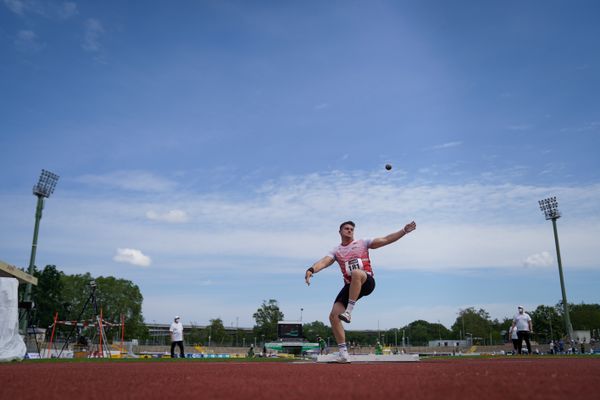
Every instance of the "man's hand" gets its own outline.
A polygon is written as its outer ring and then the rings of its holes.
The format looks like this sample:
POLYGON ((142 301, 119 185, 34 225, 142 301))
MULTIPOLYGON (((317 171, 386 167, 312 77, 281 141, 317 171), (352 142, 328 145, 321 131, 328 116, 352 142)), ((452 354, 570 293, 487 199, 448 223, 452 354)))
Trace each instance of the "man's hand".
POLYGON ((307 269, 305 275, 305 281, 308 286, 310 286, 310 280, 313 274, 310 270, 311 269, 307 269))
POLYGON ((405 233, 407 234, 415 230, 416 228, 416 224, 413 220, 412 222, 408 224, 403 228, 405 233))

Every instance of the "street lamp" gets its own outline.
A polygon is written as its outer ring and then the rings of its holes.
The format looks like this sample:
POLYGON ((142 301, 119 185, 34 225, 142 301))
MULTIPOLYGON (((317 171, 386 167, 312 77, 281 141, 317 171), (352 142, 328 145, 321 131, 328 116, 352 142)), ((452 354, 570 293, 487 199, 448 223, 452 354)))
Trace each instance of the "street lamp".
POLYGON ((538 202, 541 210, 544 214, 546 220, 552 220, 554 234, 558 265, 564 312, 565 319, 566 331, 569 336, 569 340, 573 338, 573 331, 570 318, 563 274, 557 229, 557 225, 556 221, 561 215, 558 209, 558 204, 555 196, 538 202))
POLYGON ((544 316, 545 316, 549 324, 550 338, 550 340, 554 340, 553 334, 552 323, 552 313, 549 311, 547 311, 544 316))
MULTIPOLYGON (((37 204, 36 208, 34 232, 28 272, 29 275, 33 275, 36 255, 38 234, 40 221, 42 217, 42 212, 44 204, 44 198, 49 198, 53 192, 57 183, 59 176, 42 168, 42 171, 37 184, 33 186, 33 193, 37 198, 37 204)), ((32 288, 30 283, 27 283, 25 290, 24 299, 25 303, 31 301, 31 292, 32 288)), ((24 332, 27 327, 27 322, 24 318, 21 322, 21 328, 24 332)))

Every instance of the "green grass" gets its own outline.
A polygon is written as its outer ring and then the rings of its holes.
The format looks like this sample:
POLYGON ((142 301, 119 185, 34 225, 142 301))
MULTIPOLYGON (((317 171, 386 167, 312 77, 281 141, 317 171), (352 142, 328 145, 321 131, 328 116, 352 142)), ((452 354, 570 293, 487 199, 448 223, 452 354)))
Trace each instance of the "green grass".
MULTIPOLYGON (((239 362, 262 363, 287 363, 300 360, 301 359, 281 358, 264 358, 256 357, 254 358, 187 358, 183 359, 179 358, 175 359, 167 358, 114 358, 110 359, 94 358, 78 358, 26 359, 18 363, 31 364, 68 363, 185 363, 234 363, 239 362)), ((446 360, 449 361, 474 360, 493 360, 497 359, 514 360, 531 360, 554 359, 600 359, 600 354, 588 355, 577 355, 537 355, 533 356, 521 355, 502 355, 450 356, 422 356, 419 360, 424 361, 446 360)), ((9 363, 0 363, 0 367, 3 365, 10 365, 17 362, 16 361, 9 363)))
POLYGON ((484 359, 516 359, 525 360, 548 359, 600 359, 600 354, 587 354, 583 355, 579 354, 569 355, 552 355, 548 354, 542 355, 493 355, 489 354, 477 355, 470 355, 455 356, 422 356, 420 360, 464 360, 475 359, 479 360, 484 359))
POLYGON ((296 359, 274 358, 187 358, 183 359, 179 358, 175 359, 167 358, 103 358, 54 358, 52 359, 26 359, 20 362, 23 363, 31 364, 56 363, 138 363, 155 363, 159 362, 168 363, 181 363, 185 362, 212 363, 243 362, 264 363, 272 363, 291 362, 296 359))

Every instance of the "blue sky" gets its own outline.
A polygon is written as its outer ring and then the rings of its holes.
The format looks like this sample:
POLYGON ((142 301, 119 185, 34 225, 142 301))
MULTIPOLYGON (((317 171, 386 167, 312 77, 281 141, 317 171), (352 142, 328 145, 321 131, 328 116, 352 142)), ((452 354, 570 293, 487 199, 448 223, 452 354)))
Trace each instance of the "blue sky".
POLYGON ((317 275, 309 289, 303 282, 304 269, 339 242, 338 223, 351 218, 357 223, 356 237, 380 237, 415 219, 418 230, 395 244, 371 252, 378 289, 356 307, 351 328, 369 329, 399 327, 419 318, 451 326, 462 307, 485 308, 495 319, 513 315, 516 305, 554 304, 561 299, 552 229, 537 207, 537 200, 557 195, 563 217, 558 222, 569 301, 600 303, 596 282, 600 280, 600 190, 600 26, 596 23, 600 8, 596 1, 505 1, 499 2, 447 1, 193 1, 157 2, 3 0, 0 4, 0 145, 2 151, 0 260, 25 267, 29 259, 36 201, 30 190, 43 168, 61 175, 55 192, 45 205, 36 264, 54 264, 66 272, 116 276, 134 281, 143 290, 145 320, 168 323, 176 313, 186 322, 202 324, 220 316, 226 325, 253 326, 252 314, 265 299, 276 298, 287 318, 325 321, 342 279, 335 266, 317 275))

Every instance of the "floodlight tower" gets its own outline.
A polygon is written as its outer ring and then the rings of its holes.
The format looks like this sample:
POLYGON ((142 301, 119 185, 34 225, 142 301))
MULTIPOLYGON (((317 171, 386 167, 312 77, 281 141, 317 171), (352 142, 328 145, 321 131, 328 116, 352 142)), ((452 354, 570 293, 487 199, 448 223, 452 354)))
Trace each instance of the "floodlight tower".
POLYGON ((573 338, 573 329, 571 324, 565 287, 559 244, 556 221, 561 215, 558 209, 558 204, 555 196, 538 201, 541 210, 544 214, 546 220, 551 220, 553 225, 554 236, 556 249, 559 273, 565 321, 566 331, 569 336, 569 340, 573 338))
MULTIPOLYGON (((37 184, 33 186, 33 193, 37 198, 37 204, 35 218, 35 224, 32 245, 30 260, 28 271, 29 275, 33 275, 36 255, 38 234, 40 221, 42 217, 42 212, 44 204, 44 198, 49 198, 53 191, 60 176, 43 169, 37 184)), ((31 301, 31 284, 28 283, 25 290, 24 301, 27 302, 31 301)), ((25 330, 27 326, 27 321, 23 320, 20 327, 25 330)))

